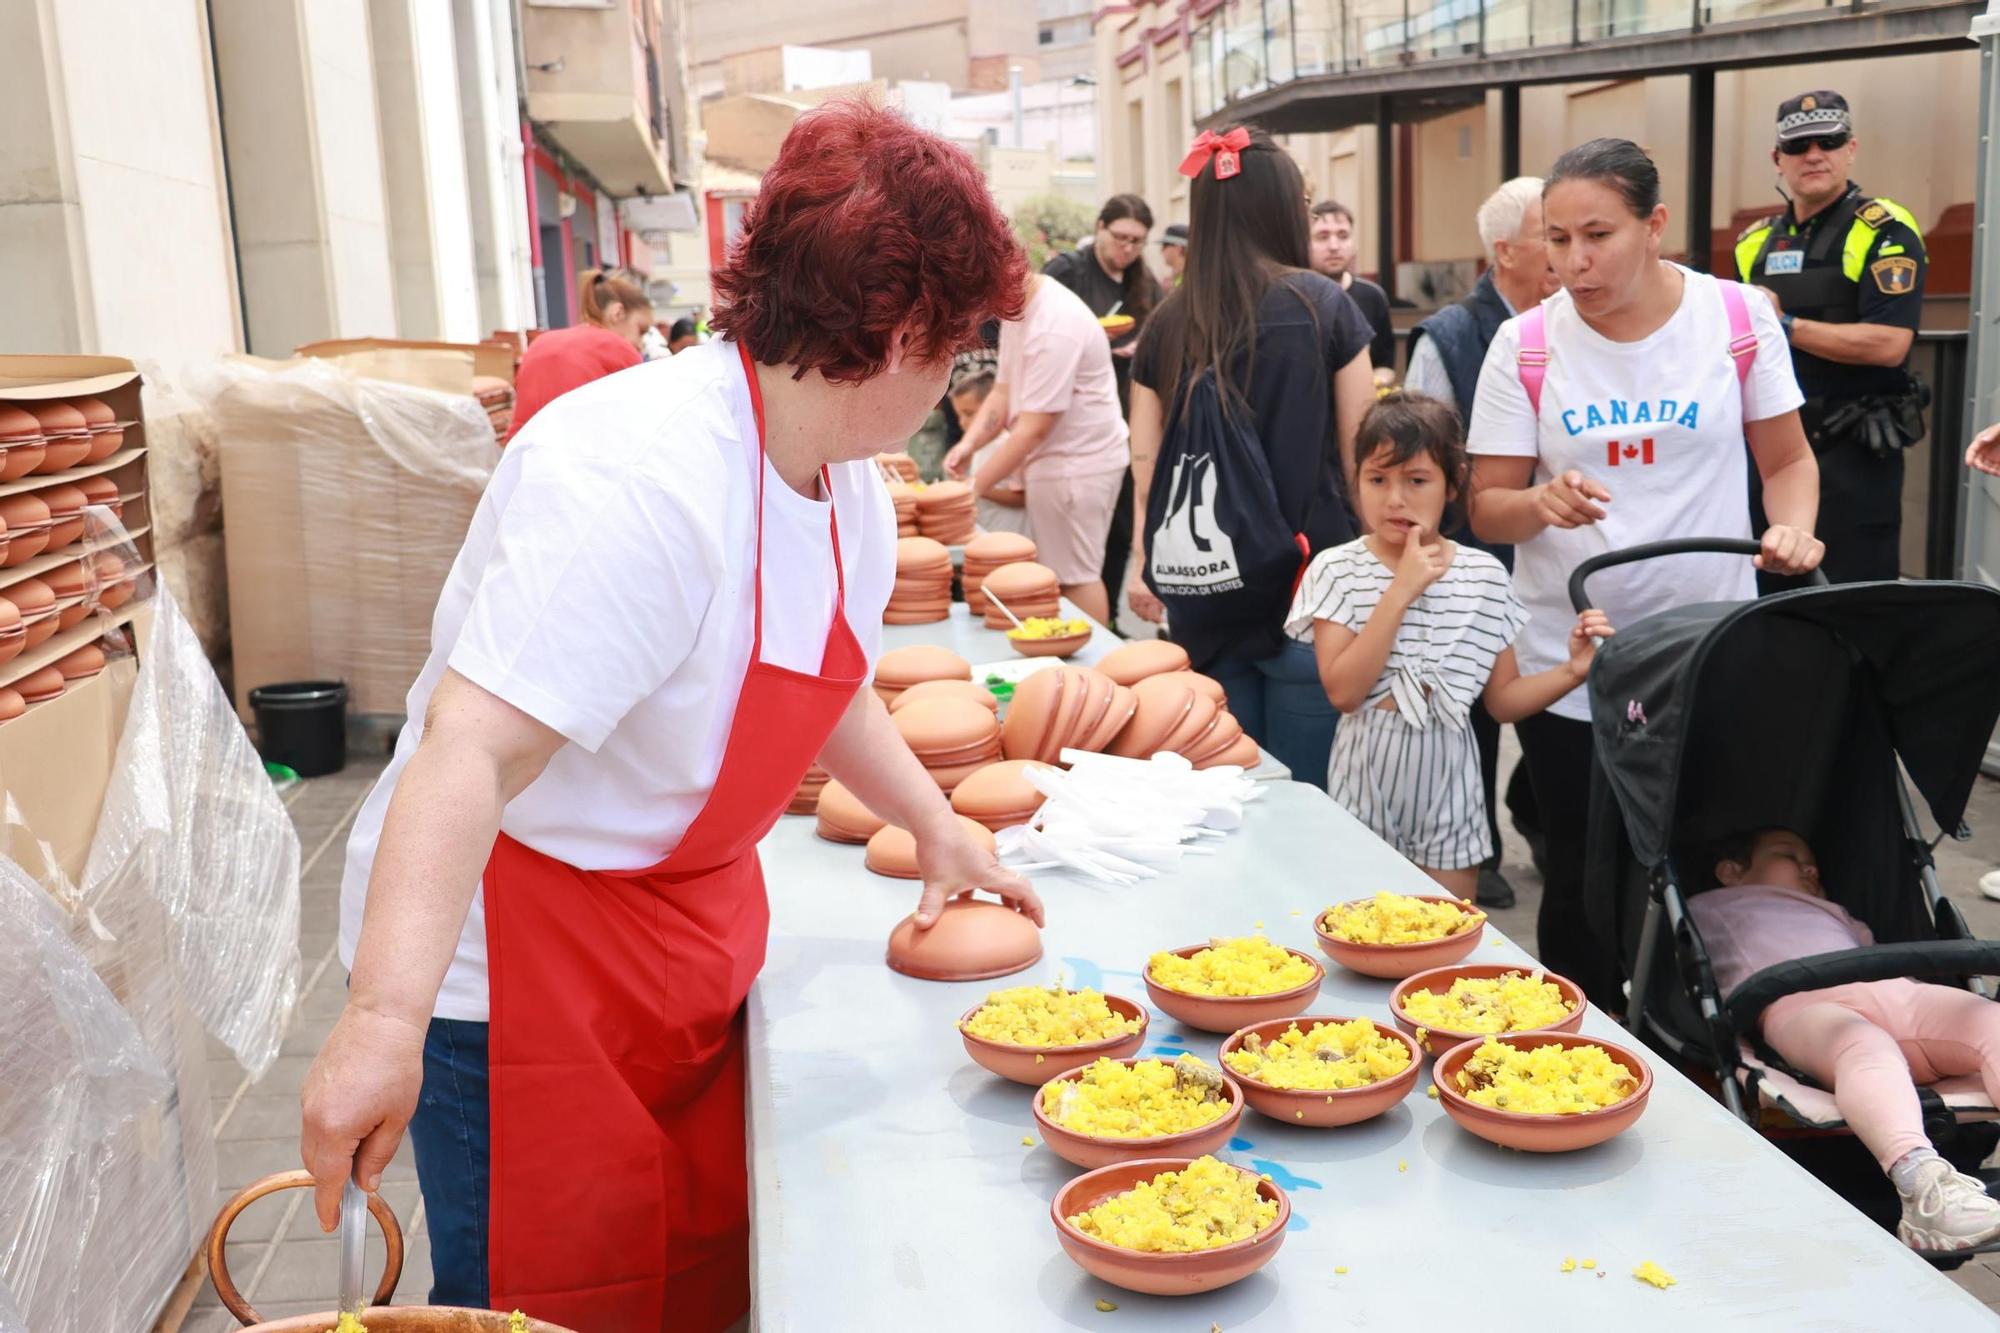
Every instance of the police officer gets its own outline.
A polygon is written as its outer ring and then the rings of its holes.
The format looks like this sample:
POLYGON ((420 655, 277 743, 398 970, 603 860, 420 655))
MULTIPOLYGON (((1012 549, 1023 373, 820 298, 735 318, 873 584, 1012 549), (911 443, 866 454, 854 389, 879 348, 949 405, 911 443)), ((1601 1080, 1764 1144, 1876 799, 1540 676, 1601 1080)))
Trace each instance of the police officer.
POLYGON ((1813 91, 1789 99, 1780 105, 1774 161, 1790 203, 1783 213, 1754 224, 1739 237, 1734 252, 1741 280, 1760 286, 1778 306, 1805 402, 1800 414, 1821 468, 1817 533, 1827 544, 1823 569, 1834 582, 1897 578, 1904 450, 1921 438, 1928 392, 1906 369, 1922 306, 1927 257, 1917 221, 1906 209, 1887 199, 1869 196, 1849 179, 1857 148, 1848 103, 1838 92, 1813 91))

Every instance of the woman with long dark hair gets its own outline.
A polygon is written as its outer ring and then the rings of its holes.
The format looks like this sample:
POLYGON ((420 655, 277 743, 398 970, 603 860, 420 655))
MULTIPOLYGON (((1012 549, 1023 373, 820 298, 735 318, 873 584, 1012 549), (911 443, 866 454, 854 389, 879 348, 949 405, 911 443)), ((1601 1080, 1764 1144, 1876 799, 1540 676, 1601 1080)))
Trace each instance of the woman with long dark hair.
MULTIPOLYGON (((1573 615, 1566 584, 1577 564, 1597 553, 1675 537, 1750 538, 1748 462, 1762 475, 1768 517, 1756 568, 1798 574, 1817 567, 1825 547, 1813 536, 1819 475, 1797 413, 1802 400, 1775 311, 1761 294, 1660 258, 1667 218, 1657 167, 1639 146, 1604 137, 1564 152, 1546 178, 1542 193, 1548 260, 1564 289, 1501 326, 1487 350, 1470 418, 1469 451, 1474 456, 1471 525, 1481 540, 1515 544, 1514 586, 1530 617, 1516 648, 1522 672, 1542 671, 1564 658, 1573 615)), ((1613 947, 1588 932, 1583 901, 1592 740, 1589 701, 1581 686, 1542 713, 1516 723, 1547 841, 1545 888, 1538 924, 1538 956, 1614 1012, 1624 1004, 1613 947)), ((1615 627, 1682 604, 1755 597, 1752 563, 1736 556, 1701 554, 1611 567, 1593 577, 1588 591, 1615 627)))
MULTIPOLYGON (((1346 498, 1354 432, 1373 399, 1369 322, 1337 284, 1309 269, 1308 200, 1299 166, 1262 131, 1240 128, 1202 136, 1180 169, 1192 178, 1188 252, 1182 283, 1148 321, 1134 358, 1130 427, 1135 486, 1133 564, 1126 588, 1136 614, 1158 623, 1165 608, 1146 581, 1148 545, 1146 516, 1161 448, 1190 425, 1187 410, 1197 384, 1211 377, 1224 414, 1262 449, 1286 543, 1304 537, 1299 569, 1313 552, 1351 540, 1357 532, 1346 498)), ((1198 669, 1220 680, 1244 728, 1301 780, 1324 787, 1337 715, 1320 684, 1311 643, 1288 636, 1284 626, 1292 588, 1285 580, 1277 586, 1242 586, 1203 597, 1201 617, 1170 627, 1198 669)))

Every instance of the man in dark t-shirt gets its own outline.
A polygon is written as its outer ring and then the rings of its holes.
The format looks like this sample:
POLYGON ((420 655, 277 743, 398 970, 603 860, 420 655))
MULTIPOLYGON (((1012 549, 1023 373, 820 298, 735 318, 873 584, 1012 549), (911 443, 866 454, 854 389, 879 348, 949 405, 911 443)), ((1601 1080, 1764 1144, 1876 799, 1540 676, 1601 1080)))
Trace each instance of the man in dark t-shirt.
POLYGON ((1360 310, 1372 330, 1369 351, 1378 384, 1394 382, 1396 347, 1387 294, 1380 286, 1354 272, 1358 246, 1353 217, 1345 205, 1329 199, 1314 204, 1311 215, 1311 260, 1314 270, 1339 284, 1360 310))

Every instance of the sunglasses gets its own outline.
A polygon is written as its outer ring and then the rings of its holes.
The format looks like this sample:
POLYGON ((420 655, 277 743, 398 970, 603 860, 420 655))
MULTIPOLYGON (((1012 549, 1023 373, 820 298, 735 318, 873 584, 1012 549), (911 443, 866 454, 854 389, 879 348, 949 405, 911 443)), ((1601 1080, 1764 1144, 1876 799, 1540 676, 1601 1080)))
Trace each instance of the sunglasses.
POLYGON ((1787 156, 1802 156, 1816 145, 1823 151, 1829 153, 1837 151, 1849 143, 1851 136, 1845 132, 1825 135, 1808 137, 1781 142, 1778 146, 1780 152, 1787 156))

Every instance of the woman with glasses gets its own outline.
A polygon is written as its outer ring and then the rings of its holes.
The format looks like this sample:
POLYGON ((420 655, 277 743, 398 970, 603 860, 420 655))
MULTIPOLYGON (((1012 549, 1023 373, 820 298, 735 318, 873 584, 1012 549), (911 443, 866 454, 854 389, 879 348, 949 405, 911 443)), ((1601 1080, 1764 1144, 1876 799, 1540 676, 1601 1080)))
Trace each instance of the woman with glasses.
POLYGON ((552 400, 595 379, 641 364, 643 338, 655 318, 651 302, 639 280, 623 270, 590 269, 579 275, 579 324, 537 335, 516 367, 515 404, 509 440, 552 400))

